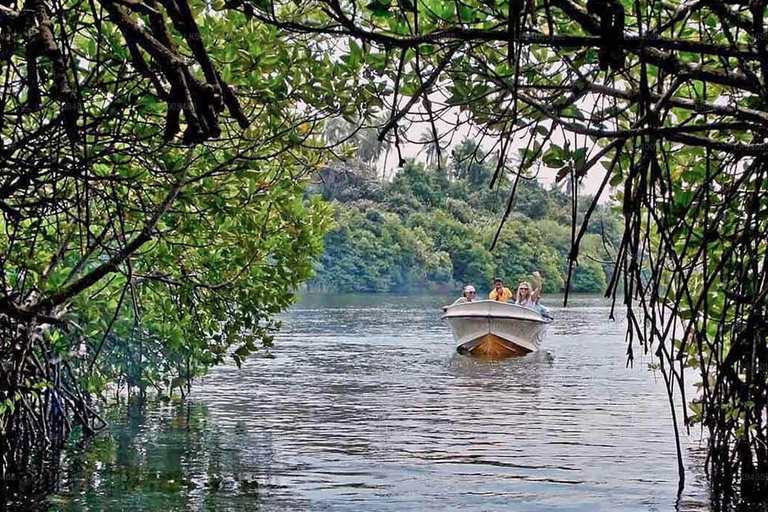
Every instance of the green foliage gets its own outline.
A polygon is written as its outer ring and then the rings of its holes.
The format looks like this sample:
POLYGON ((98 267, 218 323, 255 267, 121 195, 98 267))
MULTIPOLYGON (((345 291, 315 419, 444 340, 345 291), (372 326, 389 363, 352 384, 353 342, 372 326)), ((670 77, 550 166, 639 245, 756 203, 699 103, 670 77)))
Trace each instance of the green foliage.
POLYGON ((471 139, 466 139, 453 150, 452 157, 452 165, 455 177, 464 182, 469 186, 471 190, 478 190, 482 188, 487 188, 493 174, 494 169, 490 164, 496 163, 492 159, 488 159, 488 155, 479 146, 477 142, 471 139))
MULTIPOLYGON (((503 229, 493 253, 495 265, 495 274, 514 286, 521 281, 530 279, 531 274, 535 271, 539 271, 544 279, 544 292, 558 292, 562 290, 564 283, 565 256, 567 252, 558 250, 557 244, 547 245, 541 228, 546 229, 547 225, 539 227, 536 222, 518 216, 503 229)), ((495 231, 489 230, 486 235, 489 246, 495 231)), ((565 247, 567 238, 561 238, 555 242, 560 242, 560 248, 565 247)), ((604 289, 586 291, 602 292, 604 289)), ((562 230, 559 236, 566 234, 562 230)))
POLYGON ((582 264, 577 267, 574 272, 571 283, 571 289, 576 292, 596 292, 604 290, 606 286, 606 276, 603 267, 597 262, 588 259, 582 264))
MULTIPOLYGON (((375 182, 367 168, 348 165, 336 173, 348 176, 333 191, 329 191, 327 177, 313 190, 334 201, 334 224, 325 239, 325 251, 309 284, 310 289, 352 292, 386 292, 452 288, 469 283, 488 288, 493 276, 501 276, 512 286, 523 280, 529 280, 533 271, 542 273, 546 292, 560 292, 565 286, 568 254, 571 246, 568 202, 558 188, 546 190, 535 180, 523 179, 518 184, 518 203, 514 214, 504 227, 494 252, 488 250, 511 191, 512 181, 505 176, 497 190, 490 190, 476 180, 490 179, 495 163, 487 159, 484 163, 468 160, 484 156, 474 141, 464 141, 454 153, 451 166, 444 168, 409 161, 390 182, 375 182)), ((580 262, 572 280, 572 291, 597 293, 604 292, 611 266, 604 267, 597 261, 612 260, 611 247, 617 245, 621 234, 619 217, 610 208, 599 206, 596 215, 600 222, 591 224, 580 262), (603 243, 601 234, 605 225, 607 240, 603 243)))
POLYGON ((326 249, 318 264, 317 275, 310 285, 317 288, 360 292, 399 291, 410 289, 414 286, 427 283, 443 283, 451 279, 451 263, 447 253, 431 251, 430 241, 425 231, 421 229, 409 230, 395 214, 382 212, 374 207, 366 208, 352 207, 348 208, 338 205, 334 228, 327 235, 325 241, 326 249))
MULTIPOLYGON (((326 65, 323 52, 287 43, 275 29, 233 11, 222 12, 223 5, 192 1, 191 8, 210 59, 224 80, 236 87, 237 98, 252 123, 245 129, 225 110, 219 118, 221 136, 193 145, 162 132, 168 109, 166 84, 150 80, 134 66, 124 35, 102 9, 77 16, 70 5, 67 17, 51 16, 74 59, 71 72, 80 97, 77 126, 81 138, 74 141, 61 122, 60 113, 75 107, 46 97, 37 112, 28 111, 22 56, 4 72, 3 112, 19 121, 3 122, 4 162, 26 162, 0 178, 6 212, 0 218, 0 273, 3 277, 2 308, 12 314, 0 315, 1 357, 28 361, 15 369, 37 375, 35 360, 63 359, 72 369, 72 396, 79 396, 78 386, 90 394, 121 386, 164 393, 186 389, 190 381, 230 355, 238 364, 251 353, 269 347, 278 324, 273 316, 291 304, 295 289, 311 275, 313 261, 320 253, 331 210, 319 199, 305 199, 303 192, 311 172, 323 156, 315 130, 330 111, 343 111, 358 74, 345 66, 326 65), (23 315, 23 307, 42 316, 23 315)), ((171 30, 172 45, 187 51, 184 36, 171 30)))

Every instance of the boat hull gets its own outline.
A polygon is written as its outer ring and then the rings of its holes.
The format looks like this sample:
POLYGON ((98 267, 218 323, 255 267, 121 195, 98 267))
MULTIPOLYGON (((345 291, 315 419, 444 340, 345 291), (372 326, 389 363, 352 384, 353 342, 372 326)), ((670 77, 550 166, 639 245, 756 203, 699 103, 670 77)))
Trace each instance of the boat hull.
POLYGON ((533 310, 519 306, 491 301, 475 301, 477 302, 459 304, 445 308, 446 312, 442 318, 448 322, 451 327, 454 338, 458 344, 457 351, 460 353, 490 359, 500 359, 519 356, 538 351, 550 323, 533 310))
POLYGON ((489 359, 503 359, 509 357, 516 357, 523 356, 531 352, 529 349, 522 347, 490 333, 481 337, 458 346, 456 351, 462 354, 489 359))

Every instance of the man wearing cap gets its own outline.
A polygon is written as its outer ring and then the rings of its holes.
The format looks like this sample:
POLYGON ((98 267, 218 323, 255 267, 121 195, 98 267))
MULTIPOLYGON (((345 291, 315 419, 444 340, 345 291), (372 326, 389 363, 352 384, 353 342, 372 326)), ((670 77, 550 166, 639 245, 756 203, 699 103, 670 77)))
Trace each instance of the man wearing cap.
POLYGON ((489 299, 498 301, 502 302, 506 302, 512 299, 513 295, 510 289, 503 286, 503 282, 502 279, 498 277, 494 279, 494 288, 489 294, 489 299))
POLYGON ((470 302, 474 301, 476 298, 476 292, 475 288, 471 285, 466 285, 468 286, 464 286, 462 293, 462 297, 458 298, 454 303, 455 304, 470 302))

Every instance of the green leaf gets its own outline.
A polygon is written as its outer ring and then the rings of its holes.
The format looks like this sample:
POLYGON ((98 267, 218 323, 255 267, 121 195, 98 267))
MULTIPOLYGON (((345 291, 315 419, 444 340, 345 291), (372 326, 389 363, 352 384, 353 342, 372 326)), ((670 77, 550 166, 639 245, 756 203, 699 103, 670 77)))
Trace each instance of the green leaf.
POLYGON ((555 180, 556 183, 560 183, 564 178, 570 175, 573 170, 571 166, 567 164, 567 166, 562 167, 557 173, 555 180))
POLYGON ((354 40, 350 40, 349 43, 350 48, 349 59, 349 63, 350 67, 354 69, 358 68, 363 59, 363 52, 360 46, 354 40))
POLYGON ((374 14, 374 16, 382 17, 387 16, 391 7, 391 0, 374 0, 365 6, 366 8, 374 14))

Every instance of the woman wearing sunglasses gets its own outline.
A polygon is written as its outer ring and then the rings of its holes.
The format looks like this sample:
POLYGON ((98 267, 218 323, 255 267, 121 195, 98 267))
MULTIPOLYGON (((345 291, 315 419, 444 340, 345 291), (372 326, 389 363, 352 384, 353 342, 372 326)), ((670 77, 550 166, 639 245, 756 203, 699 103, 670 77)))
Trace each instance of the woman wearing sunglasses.
POLYGON ((533 273, 536 282, 534 287, 527 281, 521 282, 518 287, 515 302, 518 305, 530 308, 538 311, 538 304, 541 296, 542 280, 540 273, 538 271, 533 273))

